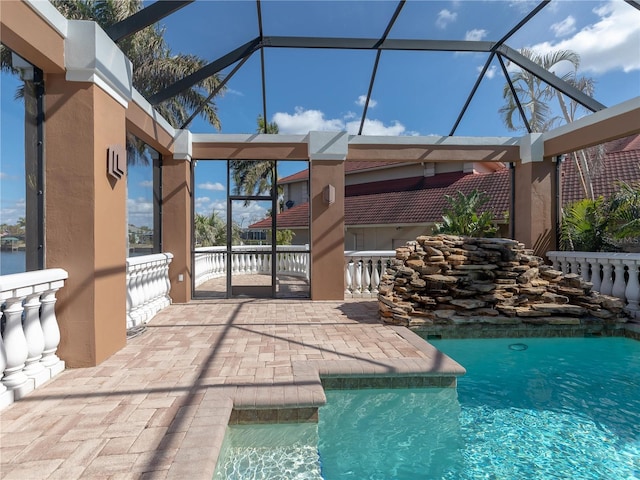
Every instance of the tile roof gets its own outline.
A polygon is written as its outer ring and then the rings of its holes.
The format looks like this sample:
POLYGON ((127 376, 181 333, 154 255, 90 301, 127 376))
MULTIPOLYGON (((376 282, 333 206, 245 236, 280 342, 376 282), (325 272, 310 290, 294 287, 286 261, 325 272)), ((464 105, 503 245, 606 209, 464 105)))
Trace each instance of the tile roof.
MULTIPOLYGON (((638 149, 633 150, 625 149, 607 153, 603 162, 593 173, 592 178, 595 196, 609 197, 617 189, 616 182, 620 181, 633 182, 640 182, 640 136, 628 144, 638 143, 638 149)), ((562 197, 563 205, 585 198, 576 166, 574 161, 570 159, 562 163, 562 197)))
MULTIPOLYGON (((308 203, 302 203, 304 204, 299 204, 278 214, 276 219, 277 223, 277 228, 295 228, 308 227, 309 209, 308 203)), ((248 226, 249 229, 271 229, 271 217, 268 217, 248 226)))
MULTIPOLYGON (((444 195, 453 195, 459 190, 466 194, 476 188, 487 193, 491 199, 486 206, 500 219, 509 207, 510 178, 508 169, 495 172, 483 174, 462 174, 462 172, 454 172, 460 175, 443 174, 425 178, 434 186, 410 190, 389 191, 349 196, 345 198, 345 225, 382 224, 403 224, 430 223, 441 220, 442 211, 448 205, 444 195), (443 177, 446 181, 437 180, 436 177, 443 177)), ((277 218, 278 228, 298 228, 308 226, 308 203, 303 203, 280 213, 277 218)), ((265 219, 248 227, 253 229, 270 228, 270 219, 265 219)), ((403 180, 416 183, 416 178, 403 180)), ((401 183, 395 184, 400 187, 401 183)))
MULTIPOLYGON (((459 190, 467 194, 475 188, 491 197, 486 206, 499 219, 509 208, 510 186, 510 176, 508 168, 489 173, 479 174, 456 172, 435 175, 431 177, 415 177, 345 186, 345 224, 349 226, 358 225, 376 225, 430 223, 440 221, 443 210, 448 206, 444 195, 453 195, 459 190)), ((596 196, 609 196, 616 188, 616 181, 640 182, 640 134, 608 143, 605 147, 607 153, 604 161, 592 177, 596 196)), ((563 204, 584 198, 574 161, 566 160, 562 166, 562 196, 563 204)), ((309 204, 304 203, 278 214, 278 227, 283 228, 299 228, 308 226, 309 204)), ((387 165, 394 162, 346 162, 345 166, 350 165, 364 169, 387 165)), ((248 228, 270 228, 270 219, 265 219, 248 228)))

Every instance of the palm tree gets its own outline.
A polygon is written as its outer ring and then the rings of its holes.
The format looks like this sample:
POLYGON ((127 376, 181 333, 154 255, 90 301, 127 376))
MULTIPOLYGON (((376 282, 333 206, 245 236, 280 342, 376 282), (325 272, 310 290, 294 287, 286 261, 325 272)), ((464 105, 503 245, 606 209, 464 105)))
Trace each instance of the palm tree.
POLYGON ((612 194, 609 200, 609 204, 611 233, 613 238, 618 240, 631 239, 640 239, 640 182, 629 183, 623 181, 618 184, 618 190, 612 194))
MULTIPOLYGON (((205 60, 193 55, 173 54, 164 39, 165 28, 157 26, 150 26, 118 41, 118 46, 133 63, 133 86, 145 97, 151 96, 190 74, 199 70, 206 64, 205 60)), ((214 128, 220 129, 220 121, 217 115, 217 110, 213 100, 206 102, 208 95, 220 84, 220 77, 214 75, 154 107, 174 128, 179 128, 201 104, 205 104, 200 113, 214 128)), ((57 9, 68 19, 95 20, 104 30, 137 12, 143 7, 142 0, 51 0, 57 9)), ((144 148, 139 140, 129 135, 128 152, 133 154, 133 161, 149 162, 148 154, 144 154, 144 148)))
MULTIPOLYGON (((545 132, 556 126, 563 120, 567 123, 573 122, 578 112, 579 104, 573 100, 566 100, 564 95, 528 71, 522 69, 511 76, 512 83, 517 96, 525 112, 529 126, 532 132, 545 132), (558 102, 563 117, 555 115, 549 103, 554 97, 558 102)), ((595 86, 592 78, 577 75, 577 71, 580 64, 580 57, 576 52, 569 50, 559 50, 542 55, 529 49, 521 49, 521 54, 549 71, 563 62, 568 62, 573 68, 559 78, 588 95, 593 96, 595 86)), ((603 159, 603 148, 596 147, 571 153, 576 164, 585 196, 593 200, 595 199, 592 182, 591 174, 596 164, 603 159)), ((510 86, 507 82, 503 88, 503 97, 506 103, 499 111, 507 128, 514 131, 521 130, 525 127, 519 116, 519 111, 510 86)))
POLYGON ((465 236, 482 237, 493 237, 498 229, 493 224, 493 216, 490 211, 486 211, 479 213, 480 208, 488 202, 489 198, 485 192, 480 192, 476 188, 467 195, 460 191, 457 192, 455 196, 445 195, 445 199, 449 203, 449 207, 444 210, 442 223, 437 223, 434 228, 434 234, 449 234, 465 236))
MULTIPOLYGON (((277 175, 272 161, 248 160, 236 160, 230 162, 230 167, 235 185, 235 189, 234 193, 237 195, 263 195, 271 192, 271 187, 274 183, 274 176, 277 175)), ((262 115, 258 115, 257 120, 257 133, 279 134, 279 129, 277 123, 273 122, 267 122, 265 128, 265 121, 262 115)), ((245 201, 245 206, 250 202, 245 201)))
MULTIPOLYGON (((196 213, 194 221, 194 225, 195 241, 196 245, 205 247, 210 246, 226 245, 227 232, 226 231, 226 224, 214 210, 210 215, 205 215, 196 213)), ((240 229, 235 223, 232 227, 232 239, 235 241, 240 239, 240 229)))

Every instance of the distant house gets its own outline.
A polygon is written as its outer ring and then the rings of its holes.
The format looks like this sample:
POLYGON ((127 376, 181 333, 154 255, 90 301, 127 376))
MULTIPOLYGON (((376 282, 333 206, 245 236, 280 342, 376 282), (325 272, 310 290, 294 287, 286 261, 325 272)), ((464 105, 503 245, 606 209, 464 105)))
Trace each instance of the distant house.
MULTIPOLYGON (((504 164, 486 163, 439 163, 405 164, 390 162, 345 162, 345 250, 376 250, 393 249, 420 235, 431 233, 434 223, 441 222, 444 209, 448 206, 444 195, 452 195, 459 191, 467 194, 476 189, 487 194, 490 199, 484 209, 491 211, 503 237, 509 234, 507 214, 510 206, 511 178, 509 169, 504 164)), ((640 135, 607 144, 604 163, 592 174, 595 195, 609 196, 615 188, 617 180, 640 181, 640 135)), ((279 184, 283 186, 285 210, 277 215, 277 229, 291 229, 295 234, 293 244, 309 243, 309 222, 308 169, 280 179, 279 184)), ((584 197, 574 161, 564 161, 561 167, 563 205, 584 197)), ((271 218, 266 218, 249 226, 250 230, 270 229, 271 218)))

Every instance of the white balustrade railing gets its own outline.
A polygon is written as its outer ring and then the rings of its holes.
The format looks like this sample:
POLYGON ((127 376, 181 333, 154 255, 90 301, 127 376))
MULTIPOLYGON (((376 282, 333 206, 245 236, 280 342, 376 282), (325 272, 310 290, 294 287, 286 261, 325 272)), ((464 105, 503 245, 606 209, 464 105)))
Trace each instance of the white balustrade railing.
POLYGON ((592 283, 595 290, 603 294, 614 296, 625 301, 627 311, 635 321, 640 321, 640 253, 577 252, 547 251, 547 257, 552 261, 555 268, 565 273, 572 273, 579 274, 584 280, 592 283))
POLYGON ((384 273, 389 260, 395 258, 395 250, 386 250, 384 251, 345 251, 345 298, 358 297, 373 297, 377 296, 380 279, 384 273))
POLYGON ((167 306, 171 304, 170 292, 169 267, 173 257, 172 253, 161 253, 127 258, 126 283, 127 288, 126 309, 126 329, 133 328, 148 322, 154 315, 167 306))
POLYGON ((68 275, 66 271, 58 268, 0 276, 0 302, 2 306, 2 323, 0 343, 0 409, 27 394, 65 369, 65 363, 57 357, 56 353, 60 340, 60 332, 55 314, 56 292, 63 287, 68 275))
MULTIPOLYGON (((271 274, 272 262, 271 246, 267 245, 260 246, 232 246, 231 270, 233 275, 271 274)), ((226 276, 227 266, 227 258, 226 247, 222 246, 215 247, 199 247, 195 249, 194 270, 196 287, 213 278, 226 276)), ((280 275, 289 275, 309 279, 309 245, 277 245, 276 250, 276 273, 280 275)))

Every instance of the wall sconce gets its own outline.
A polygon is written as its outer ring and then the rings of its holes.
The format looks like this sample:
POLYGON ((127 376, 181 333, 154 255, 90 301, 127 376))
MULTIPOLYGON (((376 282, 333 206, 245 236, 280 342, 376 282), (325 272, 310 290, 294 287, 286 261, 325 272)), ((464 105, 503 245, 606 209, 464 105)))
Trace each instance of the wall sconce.
POLYGON ((329 205, 335 203, 335 188, 334 186, 330 184, 323 188, 323 202, 329 205))

